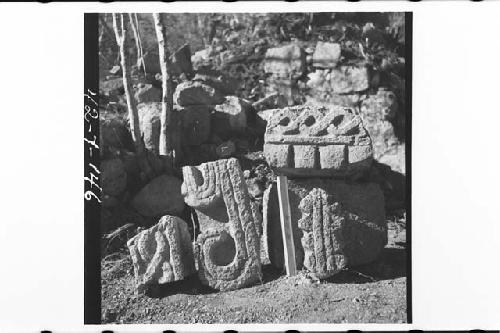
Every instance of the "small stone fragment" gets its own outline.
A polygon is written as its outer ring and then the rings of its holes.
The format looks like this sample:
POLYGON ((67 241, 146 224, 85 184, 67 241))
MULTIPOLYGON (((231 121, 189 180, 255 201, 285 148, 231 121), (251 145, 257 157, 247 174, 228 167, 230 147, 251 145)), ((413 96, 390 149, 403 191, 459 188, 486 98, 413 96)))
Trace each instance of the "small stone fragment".
POLYGON ((161 284, 181 280, 195 272, 194 259, 190 237, 187 225, 180 217, 166 215, 162 217, 159 223, 149 229, 143 231, 128 241, 127 243, 133 262, 137 293, 141 293, 145 292, 148 286, 161 284))

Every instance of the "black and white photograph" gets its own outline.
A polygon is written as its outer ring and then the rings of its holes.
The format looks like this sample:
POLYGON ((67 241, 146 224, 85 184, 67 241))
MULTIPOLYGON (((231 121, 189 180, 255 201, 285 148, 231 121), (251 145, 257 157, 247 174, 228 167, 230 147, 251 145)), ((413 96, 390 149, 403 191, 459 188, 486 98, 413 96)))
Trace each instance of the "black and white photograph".
POLYGON ((411 12, 334 12, 272 13, 98 13, 87 24, 98 24, 94 38, 98 47, 98 101, 100 178, 99 203, 100 288, 101 322, 118 324, 145 323, 203 324, 234 323, 404 323, 411 321, 409 290, 409 246, 405 235, 410 226, 406 186, 409 180, 406 169, 410 120, 411 12))
POLYGON ((498 141, 500 118, 497 105, 500 44, 500 1, 370 1, 310 0, 288 1, 176 1, 158 2, 0 2, 0 108, 2 112, 0 180, 0 332, 12 333, 283 332, 496 332, 500 326, 499 214, 500 192, 498 141))

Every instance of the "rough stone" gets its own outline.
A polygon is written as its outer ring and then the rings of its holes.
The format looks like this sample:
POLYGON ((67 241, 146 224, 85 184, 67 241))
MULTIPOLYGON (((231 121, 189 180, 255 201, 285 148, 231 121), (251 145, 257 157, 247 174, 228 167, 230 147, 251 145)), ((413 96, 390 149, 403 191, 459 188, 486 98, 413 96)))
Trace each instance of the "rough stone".
POLYGON ((121 194, 125 191, 127 184, 127 174, 123 162, 117 158, 102 161, 101 166, 101 185, 104 195, 117 196, 121 194))
POLYGON ((340 44, 336 43, 332 43, 324 42, 319 41, 316 46, 313 56, 313 66, 320 68, 335 68, 340 59, 341 53, 341 49, 340 44))
POLYGON ((301 76, 305 69, 306 57, 304 50, 297 45, 292 44, 276 48, 271 48, 267 50, 265 56, 264 71, 267 73, 272 73, 284 77, 301 76))
POLYGON ((115 78, 117 79, 113 79, 105 81, 100 81, 99 84, 100 95, 113 96, 117 96, 122 95, 124 94, 124 90, 123 79, 121 78, 115 78))
POLYGON ((257 101, 252 104, 253 109, 257 112, 262 111, 269 109, 273 109, 282 108, 287 106, 287 103, 286 98, 278 93, 274 93, 267 96, 257 101))
POLYGON ((211 127, 210 110, 208 106, 202 105, 192 105, 183 107, 175 106, 174 109, 178 115, 179 120, 182 125, 181 129, 182 143, 184 145, 199 145, 207 141, 210 135, 211 127))
POLYGON ((142 215, 148 217, 156 217, 164 215, 178 215, 184 210, 184 204, 181 192, 181 186, 182 182, 178 179, 174 177, 166 175, 162 175, 156 178, 155 178, 139 191, 132 201, 132 206, 142 215))
POLYGON ((268 120, 265 136, 264 154, 271 167, 286 175, 301 177, 317 177, 324 176, 345 177, 356 176, 364 172, 370 167, 373 157, 371 140, 362 123, 361 118, 350 109, 336 106, 320 107, 305 105, 276 110, 268 120))
POLYGON ((133 141, 126 120, 120 117, 116 117, 112 114, 101 112, 99 118, 100 132, 100 144, 101 152, 103 155, 124 149, 125 150, 131 150, 133 146, 133 141))
POLYGON ((391 120, 396 116, 398 109, 398 104, 396 95, 391 91, 387 90, 383 88, 379 88, 375 95, 369 95, 361 104, 361 114, 371 114, 378 115, 380 119, 391 120))
POLYGON ((157 51, 156 50, 153 52, 148 52, 144 54, 144 61, 146 69, 146 72, 150 74, 154 74, 161 73, 161 67, 159 61, 159 56, 157 51))
POLYGON ((396 97, 392 92, 380 89, 376 95, 371 95, 361 103, 360 113, 365 127, 373 141, 374 157, 378 159, 387 152, 399 144, 392 121, 396 115, 398 106, 396 97))
POLYGON ((369 76, 367 67, 363 66, 340 66, 340 67, 328 70, 318 69, 314 72, 308 74, 307 86, 312 89, 313 94, 325 92, 332 94, 344 94, 357 93, 365 91, 369 88, 369 76))
POLYGON ((161 125, 161 120, 160 120, 162 104, 158 102, 153 102, 149 103, 142 103, 137 106, 138 110, 139 122, 141 133, 144 143, 146 149, 150 150, 156 154, 160 153, 159 152, 159 141, 161 125))
POLYGON ((234 95, 237 90, 238 90, 239 86, 239 82, 235 79, 228 78, 223 75, 219 72, 213 71, 203 71, 195 74, 193 81, 201 82, 215 88, 215 89, 219 91, 224 95, 234 95))
POLYGON ((139 84, 134 95, 137 102, 140 103, 157 102, 161 102, 162 98, 162 90, 156 87, 155 87, 151 84, 139 84))
POLYGON ((179 75, 183 73, 189 74, 193 72, 193 66, 191 60, 191 52, 189 44, 185 44, 178 49, 178 50, 174 52, 170 58, 171 60, 171 70, 173 75, 179 75))
POLYGON ((242 131, 246 129, 247 125, 247 114, 251 108, 251 104, 242 99, 235 96, 226 96, 224 103, 215 106, 213 116, 213 125, 214 133, 219 134, 242 131))
POLYGON ((186 81, 182 83, 177 86, 173 96, 174 100, 177 104, 181 106, 196 105, 214 105, 223 103, 225 99, 221 92, 210 86, 201 82, 186 81))
POLYGON ((213 288, 221 290, 232 290, 253 284, 260 280, 261 273, 260 254, 258 232, 256 227, 261 222, 255 221, 259 216, 253 212, 252 205, 241 169, 237 160, 233 158, 205 163, 198 166, 189 166, 183 167, 184 182, 182 188, 185 202, 196 210, 201 232, 197 239, 195 252, 200 280, 205 284, 213 288))
MULTIPOLYGON (((329 276, 347 265, 354 266, 371 262, 377 258, 387 242, 387 227, 385 219, 384 196, 378 184, 372 183, 349 183, 342 181, 313 178, 306 180, 289 180, 289 197, 297 267, 305 267, 324 276, 329 276), (318 261, 317 255, 324 259, 318 261)), ((272 184, 264 194, 263 224, 264 232, 267 241, 268 255, 272 264, 279 268, 283 267, 283 250, 277 190, 276 184, 272 184)))
MULTIPOLYGON (((211 122, 210 119, 210 111, 209 107, 202 105, 195 105, 183 107, 174 104, 174 111, 172 119, 175 125, 174 127, 178 130, 182 145, 198 145, 207 141, 210 135, 211 122)), ((144 143, 146 148, 158 154, 159 150, 159 142, 161 126, 161 121, 160 119, 162 107, 162 103, 142 103, 138 105, 139 122, 144 143)))
POLYGON ((151 285, 156 285, 181 280, 195 272, 194 258, 193 254, 191 241, 187 225, 183 220, 178 217, 172 216, 163 216, 159 223, 149 229, 143 231, 134 237, 130 239, 127 243, 133 262, 137 292, 142 293, 151 285))
POLYGON ((221 158, 227 158, 231 156, 236 151, 236 147, 233 141, 226 141, 217 146, 216 151, 217 156, 221 158))
POLYGON ((329 195, 325 190, 318 188, 314 188, 299 202, 299 208, 302 214, 298 222, 298 226, 302 230, 303 234, 301 241, 304 251, 304 267, 315 274, 319 278, 326 278, 335 274, 346 266, 346 260, 343 251, 346 244, 343 238, 343 229, 346 222, 341 206, 338 202, 334 202, 333 197, 329 195))

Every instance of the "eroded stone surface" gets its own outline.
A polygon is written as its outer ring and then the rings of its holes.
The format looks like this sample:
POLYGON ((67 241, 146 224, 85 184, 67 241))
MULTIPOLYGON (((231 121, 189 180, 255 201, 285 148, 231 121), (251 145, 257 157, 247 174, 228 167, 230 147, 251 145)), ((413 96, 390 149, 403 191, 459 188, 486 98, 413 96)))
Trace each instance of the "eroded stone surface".
POLYGON ((149 217, 155 217, 165 215, 178 215, 184 210, 184 203, 181 194, 181 186, 182 182, 173 176, 163 175, 155 178, 140 190, 136 195, 132 201, 132 205, 141 215, 149 217))
POLYGON ((183 107, 175 106, 174 109, 181 124, 182 145, 199 145, 207 141, 210 135, 211 126, 210 111, 209 107, 205 105, 192 105, 183 107))
POLYGON ((336 106, 320 107, 309 105, 304 105, 276 110, 268 120, 265 136, 264 154, 269 164, 286 175, 311 177, 318 176, 349 176, 366 171, 372 163, 372 145, 370 137, 364 128, 360 117, 350 109, 336 106))
POLYGON ((196 105, 214 105, 219 104, 224 102, 224 97, 219 91, 212 87, 208 85, 198 81, 189 81, 181 83, 177 86, 173 96, 174 100, 177 104, 181 106, 196 105))
POLYGON ((134 96, 138 103, 159 102, 161 102, 162 96, 162 90, 153 86, 152 84, 140 84, 137 88, 137 89, 134 96))
MULTIPOLYGON (((330 209, 330 238, 334 237, 339 243, 337 249, 341 251, 343 258, 335 256, 340 254, 334 252, 334 257, 330 267, 341 267, 345 265, 353 266, 368 263, 376 259, 387 242, 387 227, 385 219, 384 197, 379 185, 372 183, 348 183, 343 181, 313 178, 306 180, 289 180, 289 196, 291 211, 291 218, 295 249, 297 268, 301 268, 305 265, 313 268, 310 253, 308 257, 305 254, 311 246, 310 239, 305 248, 302 241, 303 230, 308 230, 307 221, 312 221, 317 224, 322 223, 323 227, 327 222, 318 217, 307 216, 311 212, 307 202, 322 200, 326 193, 326 204, 321 204, 326 210, 330 209), (305 263, 306 256, 309 261, 305 263)), ((283 249, 279 210, 279 204, 276 184, 272 184, 266 191, 264 195, 263 226, 268 248, 268 255, 272 264, 279 268, 283 267, 283 249)), ((326 240, 323 235, 323 243, 318 242, 317 246, 324 245, 326 240)), ((327 269, 326 275, 334 272, 327 269)))
POLYGON ((382 89, 379 89, 377 94, 368 96, 361 104, 360 112, 366 129, 369 133, 374 143, 374 152, 375 158, 379 159, 387 151, 394 147, 399 143, 394 131, 394 127, 391 121, 396 116, 398 105, 396 96, 390 91, 382 89))
POLYGON ((336 43, 329 43, 320 41, 317 44, 314 52, 312 58, 313 66, 320 68, 335 68, 337 64, 340 59, 341 53, 341 49, 340 44, 336 43))
POLYGON ((163 216, 159 223, 149 229, 143 231, 128 241, 127 244, 133 261, 135 278, 137 291, 140 293, 144 292, 148 286, 181 280, 195 272, 194 260, 191 241, 187 225, 183 220, 178 217, 172 216, 163 216))
POLYGON ((331 69, 318 69, 308 75, 309 79, 307 82, 307 86, 312 90, 313 95, 319 94, 323 92, 327 92, 333 94, 348 94, 358 92, 363 92, 369 88, 369 76, 367 67, 361 66, 360 67, 354 66, 341 66, 331 69))
POLYGON ((161 112, 161 103, 157 102, 152 102, 150 103, 141 103, 137 105, 138 110, 139 122, 141 133, 146 150, 147 149, 152 151, 157 155, 159 151, 159 146, 160 128, 161 124, 160 120, 161 112))
POLYGON ((258 215, 253 213, 250 199, 242 171, 237 160, 233 158, 205 163, 198 166, 189 166, 183 167, 184 182, 182 188, 185 202, 196 210, 199 222, 201 234, 197 238, 195 255, 198 265, 198 272, 202 283, 219 290, 230 290, 243 287, 259 281, 261 271, 258 233, 256 229, 256 219, 258 215))
POLYGON ((235 96, 226 96, 224 103, 215 106, 215 111, 213 115, 213 124, 215 133, 222 133, 245 130, 247 126, 247 114, 251 108, 251 104, 242 99, 235 96))
POLYGON ((325 190, 318 188, 314 188, 300 201, 299 208, 302 214, 297 224, 303 233, 301 240, 304 251, 304 267, 313 272, 320 278, 326 278, 335 274, 346 266, 346 261, 343 251, 345 244, 343 237, 343 228, 346 222, 340 203, 334 201, 333 197, 329 195, 325 190))
POLYGON ((265 56, 264 71, 267 73, 272 73, 282 77, 299 76, 302 74, 305 69, 305 64, 306 56, 304 50, 297 45, 291 44, 290 45, 274 48, 269 48, 266 52, 265 56))

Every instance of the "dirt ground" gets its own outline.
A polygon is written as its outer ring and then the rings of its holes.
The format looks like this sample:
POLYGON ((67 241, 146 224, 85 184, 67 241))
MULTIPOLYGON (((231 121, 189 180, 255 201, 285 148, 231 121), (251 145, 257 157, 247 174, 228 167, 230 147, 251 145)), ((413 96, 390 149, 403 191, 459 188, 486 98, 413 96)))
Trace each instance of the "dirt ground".
POLYGON ((102 273, 102 323, 163 323, 167 324, 182 323, 405 323, 407 319, 406 235, 406 218, 388 217, 389 241, 381 256, 376 262, 342 271, 330 279, 319 281, 312 275, 304 271, 293 277, 287 277, 281 272, 270 266, 263 266, 263 280, 261 284, 239 290, 224 292, 213 291, 201 285, 196 274, 185 280, 163 285, 152 291, 147 295, 135 295, 132 262, 127 252, 123 250, 106 257, 101 261, 102 273))

